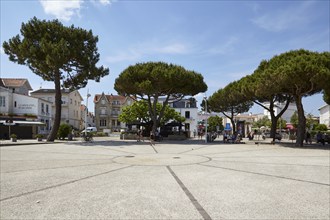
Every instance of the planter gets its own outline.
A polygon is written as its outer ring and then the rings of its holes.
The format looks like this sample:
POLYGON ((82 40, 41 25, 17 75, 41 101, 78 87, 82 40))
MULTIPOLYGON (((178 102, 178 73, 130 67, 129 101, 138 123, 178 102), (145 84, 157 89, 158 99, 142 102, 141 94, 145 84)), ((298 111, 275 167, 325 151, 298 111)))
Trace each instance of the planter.
POLYGON ((17 138, 11 138, 12 142, 17 142, 17 138))
POLYGON ((37 141, 42 141, 44 139, 41 138, 37 138, 37 141))

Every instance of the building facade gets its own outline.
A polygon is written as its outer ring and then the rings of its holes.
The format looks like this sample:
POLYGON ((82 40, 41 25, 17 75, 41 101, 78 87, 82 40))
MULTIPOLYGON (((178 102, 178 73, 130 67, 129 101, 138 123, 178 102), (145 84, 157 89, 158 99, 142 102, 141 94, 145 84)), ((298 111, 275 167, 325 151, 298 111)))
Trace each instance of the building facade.
POLYGON ((319 109, 320 115, 319 122, 320 124, 324 124, 327 125, 328 129, 330 129, 330 105, 325 105, 320 108, 319 109))
POLYGON ((190 137, 193 137, 193 133, 195 129, 197 132, 198 120, 198 112, 197 101, 193 98, 186 98, 179 101, 171 103, 168 105, 172 108, 175 109, 176 112, 180 113, 181 116, 185 118, 184 125, 184 130, 190 133, 190 137))
POLYGON ((95 108, 94 112, 95 116, 95 125, 98 131, 108 132, 119 131, 121 130, 119 129, 123 129, 127 126, 126 125, 125 123, 119 121, 119 116, 123 107, 130 105, 134 102, 132 98, 118 95, 106 95, 103 93, 101 94, 96 94, 94 97, 94 108, 95 108))
MULTIPOLYGON (((69 89, 66 89, 62 90, 62 96, 61 123, 65 123, 71 125, 74 129, 78 130, 80 129, 81 121, 81 111, 80 107, 83 100, 79 92, 75 90, 76 91, 70 91, 69 89)), ((54 120, 55 116, 55 89, 41 89, 31 92, 31 96, 45 100, 46 100, 52 103, 52 117, 54 120)))
POLYGON ((81 112, 80 116, 81 114, 81 118, 80 122, 81 120, 80 130, 81 130, 85 129, 85 125, 86 123, 84 122, 88 122, 87 123, 87 127, 95 127, 95 116, 93 112, 87 111, 87 109, 85 105, 81 105, 80 110, 81 112), (87 112, 87 116, 86 118, 86 114, 87 112), (87 121, 86 120, 87 118, 87 121))
POLYGON ((48 134, 51 128, 51 116, 52 112, 51 105, 52 103, 48 101, 26 95, 31 88, 30 85, 26 79, 0 79, 0 118, 0 138, 4 139, 8 139, 11 134, 16 134, 20 138, 34 138, 36 134, 48 134))
MULTIPOLYGON (((296 103, 294 102, 295 103, 290 103, 287 109, 283 114, 281 117, 283 119, 288 122, 290 122, 292 116, 297 110, 296 103)), ((275 102, 274 112, 276 116, 277 115, 279 114, 279 113, 285 105, 284 103, 275 102)), ((268 110, 264 109, 264 115, 268 116, 269 119, 271 119, 270 112, 268 110)), ((268 103, 264 103, 265 106, 269 107, 271 105, 268 103)))

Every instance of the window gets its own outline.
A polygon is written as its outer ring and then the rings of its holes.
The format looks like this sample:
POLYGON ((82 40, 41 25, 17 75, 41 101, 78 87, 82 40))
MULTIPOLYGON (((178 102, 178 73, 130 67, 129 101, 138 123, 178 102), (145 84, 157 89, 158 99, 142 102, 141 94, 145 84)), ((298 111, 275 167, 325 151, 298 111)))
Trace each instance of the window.
POLYGON ((105 99, 102 99, 101 102, 102 105, 106 104, 105 103, 105 99))
POLYGON ((120 102, 117 100, 116 100, 111 103, 114 105, 120 105, 120 102))
POLYGON ((106 119, 100 119, 100 127, 106 127, 106 119))
POLYGON ((117 121, 117 126, 120 126, 121 125, 120 121, 117 121))
POLYGON ((46 104, 46 113, 49 113, 49 106, 50 105, 46 104))
POLYGON ((5 103, 5 96, 0 96, 0 107, 5 107, 6 106, 5 103))
POLYGON ((75 99, 75 105, 77 105, 77 101, 75 99))
POLYGON ((45 111, 44 107, 44 103, 41 103, 41 112, 44 113, 45 111))
POLYGON ((17 106, 17 102, 15 100, 14 105, 15 109, 17 106))
POLYGON ((72 99, 70 99, 70 104, 72 104, 72 99))
POLYGON ((106 109, 107 108, 104 107, 100 108, 100 113, 101 115, 105 115, 106 113, 106 109))
POLYGON ((190 111, 185 111, 185 118, 188 118, 186 119, 190 118, 190 111))

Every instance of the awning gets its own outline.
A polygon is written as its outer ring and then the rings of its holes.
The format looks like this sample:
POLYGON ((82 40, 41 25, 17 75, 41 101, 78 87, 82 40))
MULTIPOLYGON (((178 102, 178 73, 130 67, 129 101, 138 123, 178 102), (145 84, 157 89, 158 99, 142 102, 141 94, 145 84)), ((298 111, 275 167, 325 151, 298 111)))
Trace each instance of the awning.
POLYGON ((42 122, 36 121, 18 121, 16 120, 15 122, 15 120, 9 123, 4 120, 0 120, 0 124, 8 126, 21 125, 31 125, 42 126, 46 126, 46 124, 42 122))
POLYGON ((291 124, 286 124, 286 129, 290 129, 291 130, 295 129, 293 125, 291 124))

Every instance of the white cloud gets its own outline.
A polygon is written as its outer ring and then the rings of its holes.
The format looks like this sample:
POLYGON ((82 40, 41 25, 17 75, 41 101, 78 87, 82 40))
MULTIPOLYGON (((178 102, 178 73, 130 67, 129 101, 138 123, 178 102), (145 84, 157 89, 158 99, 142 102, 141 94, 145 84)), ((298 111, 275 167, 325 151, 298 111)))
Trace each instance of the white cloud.
POLYGON ((5 54, 3 47, 1 45, 0 49, 0 53, 1 55, 5 54))
POLYGON ((77 15, 79 16, 80 9, 83 2, 83 0, 65 0, 67 1, 62 0, 56 1, 58 0, 39 0, 46 14, 52 15, 54 16, 58 19, 65 21, 69 21, 70 20, 72 16, 77 15))
POLYGON ((135 46, 123 52, 122 51, 112 56, 109 56, 106 58, 107 62, 112 63, 127 61, 136 61, 140 59, 144 56, 146 55, 161 54, 169 54, 173 55, 178 54, 185 54, 189 52, 189 49, 187 45, 180 43, 171 43, 164 45, 160 45, 154 42, 150 43, 151 42, 147 43, 143 43, 135 46))
POLYGON ((99 0, 99 2, 103 5, 110 5, 111 3, 111 1, 109 0, 99 0))
POLYGON ((230 37, 228 40, 221 45, 219 46, 214 46, 206 52, 213 54, 226 54, 232 51, 233 50, 235 45, 239 40, 237 37, 230 37))
POLYGON ((313 2, 309 1, 305 1, 307 2, 303 2, 299 5, 295 5, 281 10, 272 11, 271 13, 265 14, 252 20, 252 22, 261 28, 272 32, 278 32, 292 28, 292 27, 301 26, 300 24, 302 24, 306 25, 308 22, 308 13, 307 11, 313 2))

